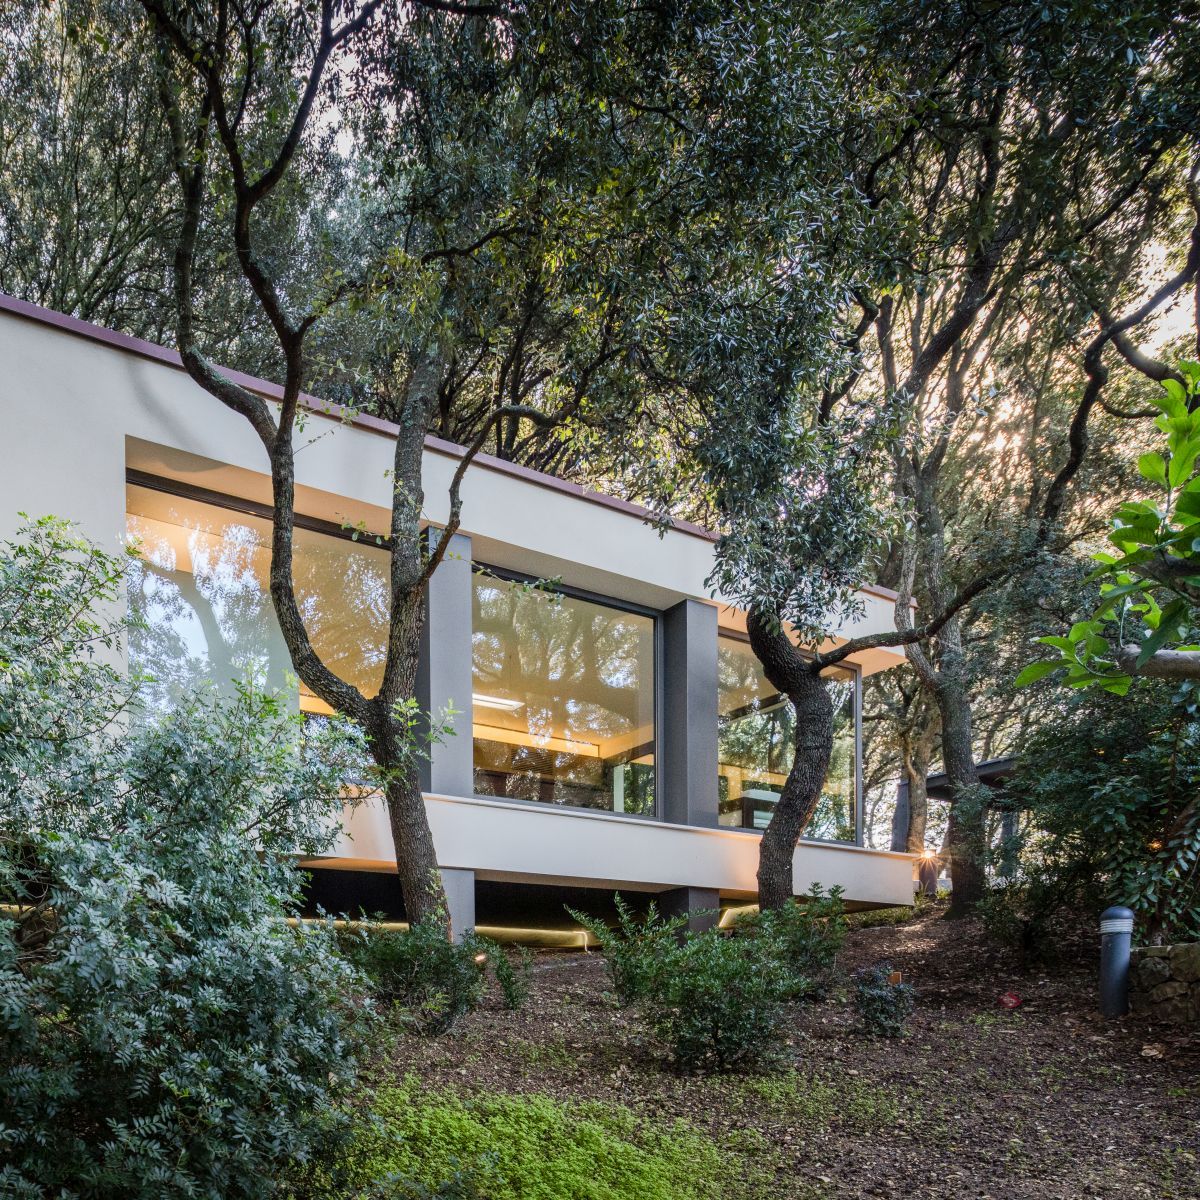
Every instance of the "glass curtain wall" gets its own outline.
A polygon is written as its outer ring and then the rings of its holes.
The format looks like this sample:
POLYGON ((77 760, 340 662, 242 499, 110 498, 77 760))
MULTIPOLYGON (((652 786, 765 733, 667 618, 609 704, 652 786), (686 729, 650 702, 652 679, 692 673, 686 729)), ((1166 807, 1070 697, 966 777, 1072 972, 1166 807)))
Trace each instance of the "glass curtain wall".
POLYGON ((644 815, 655 813, 655 622, 653 617, 501 577, 484 569, 473 574, 473 716, 475 791, 480 795, 644 815))
MULTIPOLYGON (((748 641, 723 634, 718 642, 718 788, 719 822, 721 826, 764 829, 769 820, 794 758, 794 715, 791 704, 771 686, 748 641)), ((857 677, 852 670, 835 666, 826 672, 834 710, 834 743, 829 769, 816 813, 804 837, 846 842, 857 841, 857 677)))
MULTIPOLYGON (((290 696, 302 712, 327 713, 326 706, 296 681, 269 596, 270 522, 266 519, 131 483, 127 489, 127 529, 142 551, 129 581, 129 601, 137 622, 130 636, 131 665, 152 677, 146 692, 153 706, 170 705, 205 682, 227 693, 249 675, 290 696)), ((379 688, 386 642, 389 556, 382 549, 323 533, 297 527, 294 540, 294 572, 298 601, 317 654, 340 676, 372 696, 379 688)))

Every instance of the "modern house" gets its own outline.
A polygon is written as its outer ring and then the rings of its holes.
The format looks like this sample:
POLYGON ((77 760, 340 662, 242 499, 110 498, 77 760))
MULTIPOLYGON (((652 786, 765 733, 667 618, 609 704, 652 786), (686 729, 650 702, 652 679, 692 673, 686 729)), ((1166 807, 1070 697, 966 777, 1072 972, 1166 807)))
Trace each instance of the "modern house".
MULTIPOLYGON (((562 897, 610 896, 614 889, 657 895, 677 910, 753 903, 759 837, 789 766, 790 710, 772 690, 746 641, 744 614, 708 592, 714 537, 682 522, 663 535, 635 505, 483 455, 465 475, 462 533, 430 584, 421 676, 422 706, 456 708, 455 735, 434 747, 425 778, 429 819, 458 924, 562 924, 562 897)), ((249 669, 263 673, 304 712, 321 713, 322 703, 295 682, 266 591, 270 490, 264 451, 248 425, 193 384, 173 351, 0 296, 0 393, 6 464, 0 476, 0 535, 10 535, 21 512, 66 516, 108 548, 136 537, 143 557, 129 580, 128 603, 147 618, 127 650, 132 661, 155 676, 150 698, 162 703, 202 680, 227 688, 249 669)), ((313 404, 298 457, 296 581, 316 649, 341 676, 369 690, 381 667, 388 555, 370 534, 388 527, 392 430, 378 419, 341 420, 313 404)), ((831 671, 838 708, 837 742, 820 812, 794 857, 794 888, 840 885, 854 905, 908 903, 912 895, 910 856, 862 847, 859 702, 862 677, 902 662, 900 653, 878 648, 831 671)), ((382 807, 375 801, 353 810, 334 855, 312 863, 314 901, 338 910, 400 911, 390 834, 382 807)), ((443 520, 458 448, 429 437, 423 460, 428 521, 443 520)), ((837 638, 891 628, 894 596, 868 587, 861 617, 837 638)), ((279 391, 266 381, 239 379, 269 399, 279 391)))

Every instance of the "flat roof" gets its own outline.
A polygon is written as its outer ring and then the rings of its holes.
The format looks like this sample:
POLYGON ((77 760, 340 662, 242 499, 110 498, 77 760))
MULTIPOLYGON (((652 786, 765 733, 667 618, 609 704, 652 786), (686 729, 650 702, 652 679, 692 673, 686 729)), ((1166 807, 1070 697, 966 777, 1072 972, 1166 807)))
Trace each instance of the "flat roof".
MULTIPOLYGON (((0 312, 18 316, 97 343, 186 372, 181 356, 173 349, 28 302, 0 292, 0 312)), ((570 495, 580 500, 619 511, 644 521, 658 520, 663 516, 642 505, 602 493, 589 490, 576 483, 481 452, 472 459, 472 467, 507 475, 534 485, 570 495)), ((373 415, 352 412, 303 392, 300 400, 312 413, 391 438, 395 437, 399 426, 373 415)), ((237 370, 221 367, 222 372, 234 382, 270 400, 282 401, 283 390, 280 385, 237 370)), ((466 449, 455 443, 427 434, 424 441, 426 451, 451 458, 461 458, 466 449)), ((721 536, 689 521, 671 517, 670 524, 673 531, 715 543, 721 536)), ((876 584, 863 584, 860 591, 885 599, 895 600, 898 593, 876 584)))

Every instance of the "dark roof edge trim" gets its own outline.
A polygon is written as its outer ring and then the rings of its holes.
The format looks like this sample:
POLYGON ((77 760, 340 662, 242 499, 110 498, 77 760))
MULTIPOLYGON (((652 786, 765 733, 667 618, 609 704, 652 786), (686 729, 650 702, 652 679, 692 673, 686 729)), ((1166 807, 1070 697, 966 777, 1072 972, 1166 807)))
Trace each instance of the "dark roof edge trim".
MULTIPOLYGON (((1 293, 0 310, 181 371, 185 370, 180 355, 172 349, 1 293)), ((498 474, 502 474, 646 521, 654 520, 657 515, 642 505, 586 489, 579 485, 481 452, 473 460, 472 465, 498 474)), ((303 393, 301 401, 312 412, 393 439, 398 428, 393 423, 367 414, 357 414, 347 417, 344 409, 303 393)), ((277 384, 239 371, 220 368, 230 379, 267 399, 278 401, 282 399, 282 388, 277 384)), ((465 452, 462 446, 428 434, 424 445, 429 452, 457 459, 465 452)), ((687 521, 673 518, 671 527, 674 531, 715 543, 720 539, 718 534, 687 521)), ((876 597, 895 600, 896 592, 878 585, 866 584, 860 590, 876 597)))

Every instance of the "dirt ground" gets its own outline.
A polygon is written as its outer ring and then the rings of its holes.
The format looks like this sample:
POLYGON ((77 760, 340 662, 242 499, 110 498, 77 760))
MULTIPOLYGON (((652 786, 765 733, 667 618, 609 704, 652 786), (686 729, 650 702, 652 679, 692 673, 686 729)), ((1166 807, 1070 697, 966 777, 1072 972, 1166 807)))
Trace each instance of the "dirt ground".
POLYGON ((559 1098, 616 1101, 664 1122, 681 1116, 773 1172, 778 1200, 831 1200, 844 1197, 966 1197, 993 1200, 1200 1197, 1200 1037, 1130 1018, 1107 1023, 1095 1015, 1094 942, 1080 940, 1056 967, 1022 970, 1008 954, 991 946, 975 922, 949 921, 936 909, 905 924, 851 931, 841 959, 844 971, 887 958, 916 986, 919 1001, 905 1039, 873 1041, 859 1034, 844 993, 796 1012, 790 1034, 791 1069, 761 1077, 687 1078, 676 1076, 633 1013, 619 1010, 608 996, 601 954, 543 954, 534 961, 532 999, 523 1013, 505 1012, 495 996, 448 1037, 432 1041, 404 1039, 395 1048, 397 1073, 414 1072, 429 1086, 473 1092, 543 1092, 559 1098), (1008 991, 1022 999, 1011 1012, 998 1001, 1008 991))

